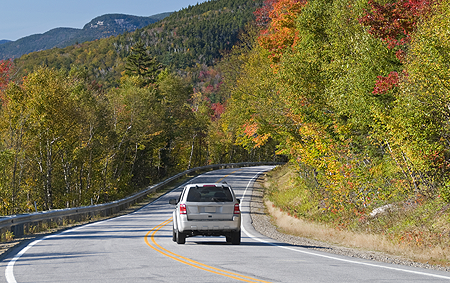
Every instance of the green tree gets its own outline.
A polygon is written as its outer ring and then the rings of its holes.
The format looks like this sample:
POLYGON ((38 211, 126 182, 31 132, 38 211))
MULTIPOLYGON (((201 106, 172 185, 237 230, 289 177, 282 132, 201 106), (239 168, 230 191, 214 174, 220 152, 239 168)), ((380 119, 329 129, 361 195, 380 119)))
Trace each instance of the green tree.
POLYGON ((161 103, 164 110, 164 118, 163 122, 165 131, 162 137, 164 141, 165 145, 159 152, 160 160, 160 174, 164 175, 169 174, 171 170, 184 170, 188 166, 192 137, 197 130, 193 112, 188 103, 192 92, 192 86, 190 85, 180 77, 172 73, 166 69, 159 75, 157 83, 158 87, 158 93, 161 99, 161 103))
POLYGON ((450 6, 449 1, 443 1, 434 6, 432 15, 419 26, 417 31, 412 35, 412 40, 406 61, 405 68, 406 72, 398 94, 392 119, 389 125, 392 132, 393 142, 401 148, 405 161, 411 169, 411 176, 416 184, 416 191, 429 196, 433 196, 440 191, 448 203, 450 199, 449 180, 448 175, 450 166, 449 127, 450 112, 449 108, 450 102, 450 75, 448 71, 450 46, 450 37, 448 33, 450 26, 450 6))
POLYGON ((160 63, 158 63, 156 59, 151 57, 147 49, 142 41, 138 41, 131 49, 131 54, 127 57, 126 61, 125 70, 125 74, 131 76, 139 76, 143 78, 144 85, 152 84, 156 82, 158 74, 161 70, 162 67, 160 63))
POLYGON ((111 177, 116 179, 120 178, 122 183, 127 190, 121 194, 129 193, 133 188, 147 185, 158 178, 153 169, 157 167, 158 161, 155 154, 161 146, 160 137, 164 131, 163 117, 164 111, 161 104, 161 100, 156 87, 152 85, 145 87, 141 87, 143 78, 138 76, 123 76, 119 89, 111 90, 108 94, 111 110, 114 114, 113 119, 116 139, 114 144, 110 151, 111 161, 108 166, 112 175, 111 177))

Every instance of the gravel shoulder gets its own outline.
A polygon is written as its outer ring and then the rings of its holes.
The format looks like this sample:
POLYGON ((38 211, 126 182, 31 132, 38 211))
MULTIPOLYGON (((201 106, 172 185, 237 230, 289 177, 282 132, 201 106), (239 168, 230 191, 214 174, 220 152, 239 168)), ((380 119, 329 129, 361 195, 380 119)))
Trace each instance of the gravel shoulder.
MULTIPOLYGON (((273 216, 268 211, 263 198, 264 195, 263 182, 264 175, 254 183, 251 205, 250 204, 252 224, 257 231, 263 235, 281 242, 297 246, 301 246, 313 250, 351 257, 381 262, 407 266, 411 266, 450 272, 450 268, 449 267, 426 264, 415 262, 405 258, 372 251, 367 251, 339 246, 328 243, 306 238, 295 236, 280 232, 283 228, 274 225, 273 216)), ((281 217, 292 218, 284 213, 279 213, 276 217, 281 217)), ((283 223, 287 223, 290 221, 280 221, 283 223)))

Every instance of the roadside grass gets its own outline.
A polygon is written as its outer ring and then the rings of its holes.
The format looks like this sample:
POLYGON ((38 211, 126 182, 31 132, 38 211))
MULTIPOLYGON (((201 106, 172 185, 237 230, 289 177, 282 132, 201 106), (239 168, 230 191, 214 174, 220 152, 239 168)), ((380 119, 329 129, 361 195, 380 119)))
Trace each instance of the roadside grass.
POLYGON ((320 202, 316 194, 305 188, 304 183, 299 183, 295 170, 289 166, 282 166, 266 174, 265 185, 265 201, 267 209, 278 228, 283 232, 351 248, 380 252, 409 259, 418 262, 444 266, 450 266, 450 205, 439 198, 434 200, 425 200, 419 203, 406 200, 393 204, 382 212, 373 217, 369 215, 373 207, 363 215, 351 213, 343 213, 342 216, 349 225, 342 226, 335 218, 327 216, 328 211, 320 209, 320 202))

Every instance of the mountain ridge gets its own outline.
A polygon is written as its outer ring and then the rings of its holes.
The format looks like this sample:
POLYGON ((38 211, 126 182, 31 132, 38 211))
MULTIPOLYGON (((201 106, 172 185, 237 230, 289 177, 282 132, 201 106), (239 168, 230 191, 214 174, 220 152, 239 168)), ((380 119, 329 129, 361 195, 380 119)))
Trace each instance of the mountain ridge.
POLYGON ((53 48, 63 48, 72 45, 118 35, 126 32, 130 32, 156 22, 172 14, 172 12, 166 12, 146 17, 123 14, 107 14, 99 16, 86 23, 82 29, 63 27, 58 27, 41 34, 34 34, 19 39, 15 41, 0 40, 0 59, 13 59, 21 57, 22 55, 37 51, 45 50, 53 48))
POLYGON ((239 35, 254 18, 254 11, 263 5, 263 0, 212 0, 177 11, 162 20, 131 32, 108 38, 71 45, 64 48, 55 48, 27 54, 15 59, 14 62, 19 71, 16 75, 22 78, 40 66, 46 66, 52 68, 69 70, 74 66, 82 67, 87 71, 87 75, 105 88, 117 87, 125 67, 125 62, 135 44, 140 41, 144 44, 148 54, 160 63, 170 69, 182 72, 190 72, 203 66, 211 66, 222 58, 223 54, 229 51, 238 40, 239 35))

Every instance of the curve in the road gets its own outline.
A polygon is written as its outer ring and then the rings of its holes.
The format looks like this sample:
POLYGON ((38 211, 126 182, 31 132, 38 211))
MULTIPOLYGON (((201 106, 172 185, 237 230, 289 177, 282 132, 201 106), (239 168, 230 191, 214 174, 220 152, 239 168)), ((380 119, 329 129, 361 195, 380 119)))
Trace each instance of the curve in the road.
MULTIPOLYGON (((164 215, 159 215, 151 225, 145 224, 139 224, 140 231, 133 231, 133 237, 142 241, 137 245, 133 245, 133 251, 137 249, 141 251, 149 250, 147 245, 159 253, 158 255, 166 264, 171 265, 173 259, 185 265, 175 267, 190 271, 193 267, 205 271, 205 277, 213 278, 219 282, 221 278, 227 282, 232 279, 247 282, 268 282, 255 278, 257 277, 280 282, 298 282, 299 278, 305 282, 329 282, 333 280, 337 282, 349 282, 351 278, 355 282, 360 282, 364 280, 376 280, 382 282, 441 281, 450 280, 449 274, 392 265, 342 257, 321 252, 312 252, 300 247, 281 243, 259 234, 251 228, 249 204, 252 184, 261 173, 268 170, 268 167, 261 172, 259 168, 246 174, 246 178, 239 184, 241 199, 244 208, 242 230, 249 238, 247 242, 256 242, 264 243, 260 247, 274 247, 268 256, 266 250, 260 252, 252 249, 252 253, 243 253, 242 257, 247 259, 246 263, 253 268, 251 273, 247 272, 246 267, 234 262, 234 257, 226 258, 230 264, 221 264, 216 261, 215 267, 204 264, 205 258, 193 253, 191 259, 178 254, 185 250, 177 249, 177 245, 169 245, 172 231, 166 227, 172 221, 168 212, 168 200, 159 201, 158 206, 164 206, 164 215), (272 269, 258 269, 251 258, 262 255, 272 267, 272 269), (281 274, 274 275, 269 272, 275 267, 281 274), (331 270, 334 277, 327 277, 326 270, 331 270), (292 267, 284 258, 292 257, 292 267), (292 251, 303 255, 297 258, 292 251), (347 263, 338 266, 336 262, 347 263), (314 267, 316 260, 319 267, 314 267), (142 249, 141 243, 146 248, 142 249), (386 272, 378 272, 382 269, 386 272), (294 272, 285 273, 289 270, 294 272), (365 272, 355 272, 360 270, 365 272)), ((21 261, 20 257, 32 252, 33 249, 37 249, 42 240, 53 240, 61 235, 94 225, 102 225, 109 221, 120 221, 124 218, 119 217, 115 219, 94 223, 42 238, 33 242, 20 251, 17 255, 13 256, 9 263, 4 265, 7 283, 16 282, 13 271, 14 264, 21 261)), ((208 178, 224 178, 240 171, 240 169, 234 171, 230 170, 208 178)), ((254 244, 242 248, 229 246, 236 252, 248 251, 254 244)), ((153 211, 134 214, 142 218, 147 213, 154 212, 153 211)), ((141 266, 137 263, 132 270, 140 270, 141 266)), ((148 256, 141 256, 139 260, 147 260, 148 256)), ((189 253, 200 249, 189 249, 189 253)), ((120 278, 113 282, 121 282, 120 278)), ((21 265, 22 272, 25 266, 21 265)), ((115 222, 110 222, 113 227, 115 222)), ((117 262, 115 258, 111 262, 117 262)), ((209 280, 203 282, 214 282, 209 280)), ((143 275, 148 276, 148 272, 143 275)), ((49 282, 44 280, 40 282, 49 282)))

